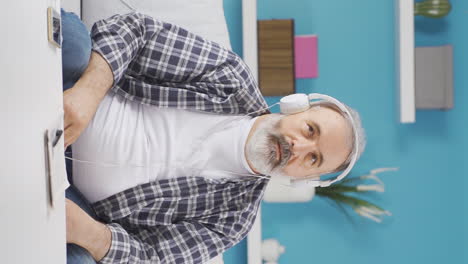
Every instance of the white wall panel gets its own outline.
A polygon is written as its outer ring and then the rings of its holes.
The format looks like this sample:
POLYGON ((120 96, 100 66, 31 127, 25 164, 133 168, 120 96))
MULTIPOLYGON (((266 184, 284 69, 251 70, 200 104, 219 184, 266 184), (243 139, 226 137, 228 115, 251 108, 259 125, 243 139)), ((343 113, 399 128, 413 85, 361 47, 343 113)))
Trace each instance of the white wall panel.
POLYGON ((0 48, 0 70, 1 74, 0 119, 1 123, 0 138, 1 153, 0 180, 0 225, 1 229, 0 244, 0 263, 65 263, 65 222, 64 199, 60 198, 55 209, 49 207, 47 196, 44 149, 44 132, 56 117, 62 105, 61 78, 61 51, 48 43, 47 36, 47 6, 59 7, 59 2, 51 0, 16 0, 6 2, 2 5, 3 13, 0 17, 0 33, 1 37, 0 48))

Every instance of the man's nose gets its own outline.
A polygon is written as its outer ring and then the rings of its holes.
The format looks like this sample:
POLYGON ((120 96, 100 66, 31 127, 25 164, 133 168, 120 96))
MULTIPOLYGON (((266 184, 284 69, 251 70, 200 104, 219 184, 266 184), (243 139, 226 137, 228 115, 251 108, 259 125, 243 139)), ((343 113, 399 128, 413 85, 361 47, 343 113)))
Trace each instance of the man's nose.
POLYGON ((292 151, 295 156, 304 156, 313 151, 314 151, 317 146, 316 147, 316 142, 312 140, 303 139, 299 139, 297 140, 293 140, 291 143, 291 147, 292 151))

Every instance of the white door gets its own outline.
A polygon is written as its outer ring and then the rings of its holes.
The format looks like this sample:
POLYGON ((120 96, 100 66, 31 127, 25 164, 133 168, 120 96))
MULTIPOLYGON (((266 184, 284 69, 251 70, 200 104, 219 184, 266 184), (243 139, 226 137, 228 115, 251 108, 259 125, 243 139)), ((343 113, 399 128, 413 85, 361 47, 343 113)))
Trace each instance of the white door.
MULTIPOLYGON (((2 13, 0 20, 0 163, 0 263, 45 263, 50 264, 66 262, 64 199, 61 195, 52 209, 48 201, 44 143, 44 133, 57 117, 62 106, 61 75, 61 50, 48 43, 47 34, 47 7, 52 6, 59 10, 59 1, 51 0, 16 0, 12 1, 2 1, 2 13)), ((63 150, 59 155, 63 156, 63 150)))

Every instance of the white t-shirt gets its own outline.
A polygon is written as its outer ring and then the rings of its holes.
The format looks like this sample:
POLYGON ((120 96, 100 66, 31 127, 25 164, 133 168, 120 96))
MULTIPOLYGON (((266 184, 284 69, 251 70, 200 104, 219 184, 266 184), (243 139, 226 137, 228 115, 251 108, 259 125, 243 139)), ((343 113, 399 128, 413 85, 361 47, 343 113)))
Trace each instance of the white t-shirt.
POLYGON ((130 101, 114 93, 108 93, 99 106, 94 118, 79 138, 73 145, 73 158, 81 160, 82 162, 75 161, 73 165, 73 182, 90 202, 95 202, 132 187, 159 179, 189 176, 199 176, 211 178, 240 177, 253 173, 245 160, 244 148, 248 134, 256 118, 244 116, 221 115, 169 108, 159 108, 130 101), (82 161, 88 161, 93 163, 88 163, 82 161))

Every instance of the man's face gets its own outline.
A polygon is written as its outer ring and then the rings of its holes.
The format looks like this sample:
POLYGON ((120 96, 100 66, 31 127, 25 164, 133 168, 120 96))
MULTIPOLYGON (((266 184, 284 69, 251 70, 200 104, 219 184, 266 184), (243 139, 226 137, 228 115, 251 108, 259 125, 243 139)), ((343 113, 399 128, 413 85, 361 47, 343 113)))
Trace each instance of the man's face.
POLYGON ((250 166, 257 172, 268 175, 274 176, 279 174, 297 178, 322 175, 333 171, 345 162, 351 151, 352 145, 352 129, 347 120, 339 113, 327 107, 314 107, 301 113, 290 115, 279 115, 275 114, 262 116, 256 121, 247 142, 246 149, 246 155, 250 166))

